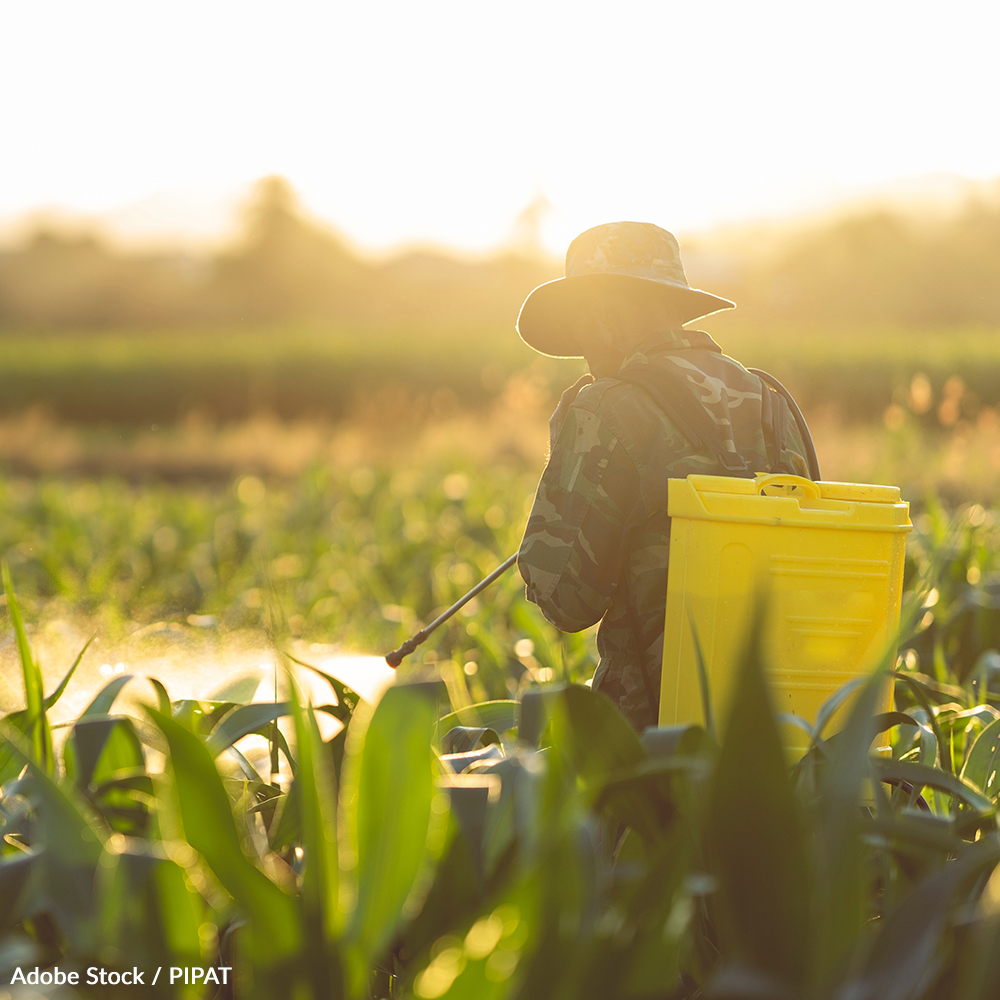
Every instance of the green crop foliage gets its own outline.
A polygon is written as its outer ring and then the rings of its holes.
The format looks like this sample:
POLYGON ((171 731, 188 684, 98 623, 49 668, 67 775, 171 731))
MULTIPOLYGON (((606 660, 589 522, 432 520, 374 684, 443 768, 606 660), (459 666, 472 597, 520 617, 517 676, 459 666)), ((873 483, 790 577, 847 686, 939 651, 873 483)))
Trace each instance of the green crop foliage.
MULTIPOLYGON (((242 420, 264 410, 287 420, 315 416, 341 420, 379 399, 405 399, 411 416, 430 416, 429 399, 442 391, 453 406, 480 409, 500 397, 509 377, 529 370, 553 402, 579 372, 578 363, 540 358, 516 337, 513 314, 494 323, 314 325, 294 324, 93 332, 0 331, 0 415, 17 414, 39 405, 60 420, 76 424, 165 425, 194 410, 218 421, 242 420)), ((887 405, 907 402, 914 376, 925 376, 935 405, 916 408, 928 427, 940 427, 935 414, 947 381, 956 375, 964 382, 963 417, 974 419, 983 406, 994 407, 1000 402, 1000 352, 995 329, 978 326, 922 330, 898 326, 749 326, 736 315, 709 318, 704 323, 725 351, 749 366, 766 368, 788 384, 808 413, 831 405, 852 421, 880 420, 887 405)))
MULTIPOLYGON (((629 1000, 719 998, 987 1000, 995 995, 999 946, 1000 664, 993 514, 973 506, 950 518, 934 508, 920 516, 907 567, 907 594, 898 660, 836 694, 810 725, 812 750, 792 767, 784 757, 761 656, 750 636, 732 707, 714 736, 694 725, 634 733, 608 700, 581 684, 527 685, 513 698, 461 704, 455 687, 433 678, 401 678, 374 707, 322 670, 327 694, 310 704, 291 670, 316 669, 290 655, 286 699, 267 704, 172 700, 163 684, 151 681, 140 717, 114 712, 121 690, 145 683, 128 675, 114 677, 59 739, 46 721, 66 684, 47 697, 8 576, 6 601, 19 637, 26 708, 0 720, 0 978, 9 983, 14 966, 123 969, 186 965, 233 970, 227 996, 242 998, 629 1000), (270 741, 271 774, 261 774, 239 747, 248 736, 270 741), (895 673, 896 710, 872 715, 886 669, 895 673), (853 698, 845 729, 832 734, 826 723, 845 698, 853 698), (891 730, 892 757, 868 754, 876 732, 891 730), (345 727, 325 741, 317 721, 324 714, 345 727)), ((215 982, 185 987, 161 978, 148 996, 220 996, 215 982)))
MULTIPOLYGON (((139 486, 109 477, 102 480, 0 480, 0 551, 5 551, 29 618, 66 617, 112 640, 164 620, 200 641, 250 629, 277 641, 295 637, 358 652, 388 652, 445 609, 517 548, 534 482, 520 463, 494 466, 485 478, 466 456, 420 463, 343 469, 321 465, 293 482, 245 476, 231 483, 192 486, 155 483, 139 486)), ((428 657, 443 664, 443 674, 459 704, 512 697, 524 684, 550 680, 584 680, 596 666, 593 633, 564 637, 525 602, 519 578, 514 570, 443 627, 404 666, 404 671, 428 657)))

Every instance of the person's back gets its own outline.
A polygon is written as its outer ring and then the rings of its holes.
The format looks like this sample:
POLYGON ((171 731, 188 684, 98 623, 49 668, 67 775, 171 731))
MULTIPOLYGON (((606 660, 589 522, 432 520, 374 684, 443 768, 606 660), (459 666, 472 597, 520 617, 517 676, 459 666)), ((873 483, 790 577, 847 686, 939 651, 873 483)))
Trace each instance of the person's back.
MULTIPOLYGON (((597 638, 601 660, 593 685, 617 703, 637 729, 656 724, 670 532, 667 510, 667 480, 694 473, 728 475, 780 470, 808 476, 804 443, 783 402, 754 375, 723 353, 707 334, 681 329, 682 323, 728 303, 679 283, 637 274, 632 281, 578 282, 576 313, 573 329, 562 329, 554 339, 538 333, 525 303, 517 329, 534 348, 574 346, 587 357, 596 381, 582 379, 565 394, 551 421, 550 452, 517 559, 529 596, 560 629, 576 632, 603 619, 597 638), (666 294, 644 287, 653 283, 668 286, 666 294)), ((643 253, 656 271, 675 242, 669 233, 647 224, 623 223, 588 231, 575 241, 566 259, 570 275, 574 247, 583 241, 585 254, 597 243, 596 257, 612 267, 582 274, 630 274, 642 268, 643 253)))

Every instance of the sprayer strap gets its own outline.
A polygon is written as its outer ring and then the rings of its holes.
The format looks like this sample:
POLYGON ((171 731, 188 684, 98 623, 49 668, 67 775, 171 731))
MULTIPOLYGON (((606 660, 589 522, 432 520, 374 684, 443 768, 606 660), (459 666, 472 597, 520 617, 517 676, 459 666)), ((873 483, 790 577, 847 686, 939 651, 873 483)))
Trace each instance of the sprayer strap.
POLYGON ((780 471, 781 455, 787 439, 789 412, 788 404, 783 396, 762 380, 762 426, 770 471, 780 471))
MULTIPOLYGON (((719 425, 705 407, 691 382, 681 370, 672 366, 663 367, 633 361, 619 372, 617 378, 637 385, 644 389, 692 446, 713 455, 729 476, 752 479, 755 471, 739 451, 731 451, 719 425)), ((768 471, 786 471, 781 463, 781 455, 786 443, 790 416, 789 406, 784 396, 756 375, 761 384, 761 422, 767 457, 768 471)))
POLYGON ((694 449, 702 449, 715 456, 728 475, 752 479, 753 473, 739 452, 730 451, 718 425, 703 405, 694 388, 683 373, 672 366, 663 367, 634 362, 626 366, 618 373, 617 378, 639 386, 647 392, 694 449))

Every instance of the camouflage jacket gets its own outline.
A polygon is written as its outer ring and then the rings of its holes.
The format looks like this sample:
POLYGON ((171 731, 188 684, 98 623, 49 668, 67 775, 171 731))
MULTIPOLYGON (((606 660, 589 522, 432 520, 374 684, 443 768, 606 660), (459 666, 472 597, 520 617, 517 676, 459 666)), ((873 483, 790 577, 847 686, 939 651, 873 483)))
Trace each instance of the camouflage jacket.
MULTIPOLYGON (((657 722, 670 532, 667 510, 667 480, 695 473, 726 475, 717 456, 691 446, 645 389, 617 378, 601 378, 581 390, 569 389, 551 421, 550 456, 540 481, 518 556, 518 566, 527 586, 527 595, 558 628, 573 633, 602 620, 597 639, 601 659, 592 685, 615 701, 638 730, 657 722)), ((645 341, 624 365, 680 366, 723 431, 723 440, 746 458, 753 472, 770 469, 761 412, 763 384, 700 331, 677 330, 645 341)), ((789 470, 808 476, 803 443, 797 427, 791 420, 780 459, 789 470)))

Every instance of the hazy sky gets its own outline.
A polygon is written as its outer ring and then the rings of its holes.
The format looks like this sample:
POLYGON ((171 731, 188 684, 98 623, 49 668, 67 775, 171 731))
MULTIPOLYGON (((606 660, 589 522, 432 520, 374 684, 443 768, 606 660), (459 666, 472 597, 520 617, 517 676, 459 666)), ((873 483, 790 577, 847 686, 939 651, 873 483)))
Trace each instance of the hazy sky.
POLYGON ((541 190, 556 207, 544 235, 554 249, 591 224, 619 218, 647 219, 681 231, 817 204, 830 192, 942 171, 978 178, 1000 176, 998 40, 1000 3, 790 0, 590 3, 547 0, 372 2, 170 0, 163 2, 0 0, 0 219, 48 205, 105 214, 163 230, 218 226, 220 206, 254 179, 273 172, 288 176, 308 208, 369 248, 422 239, 481 249, 506 238, 516 213, 541 190))

